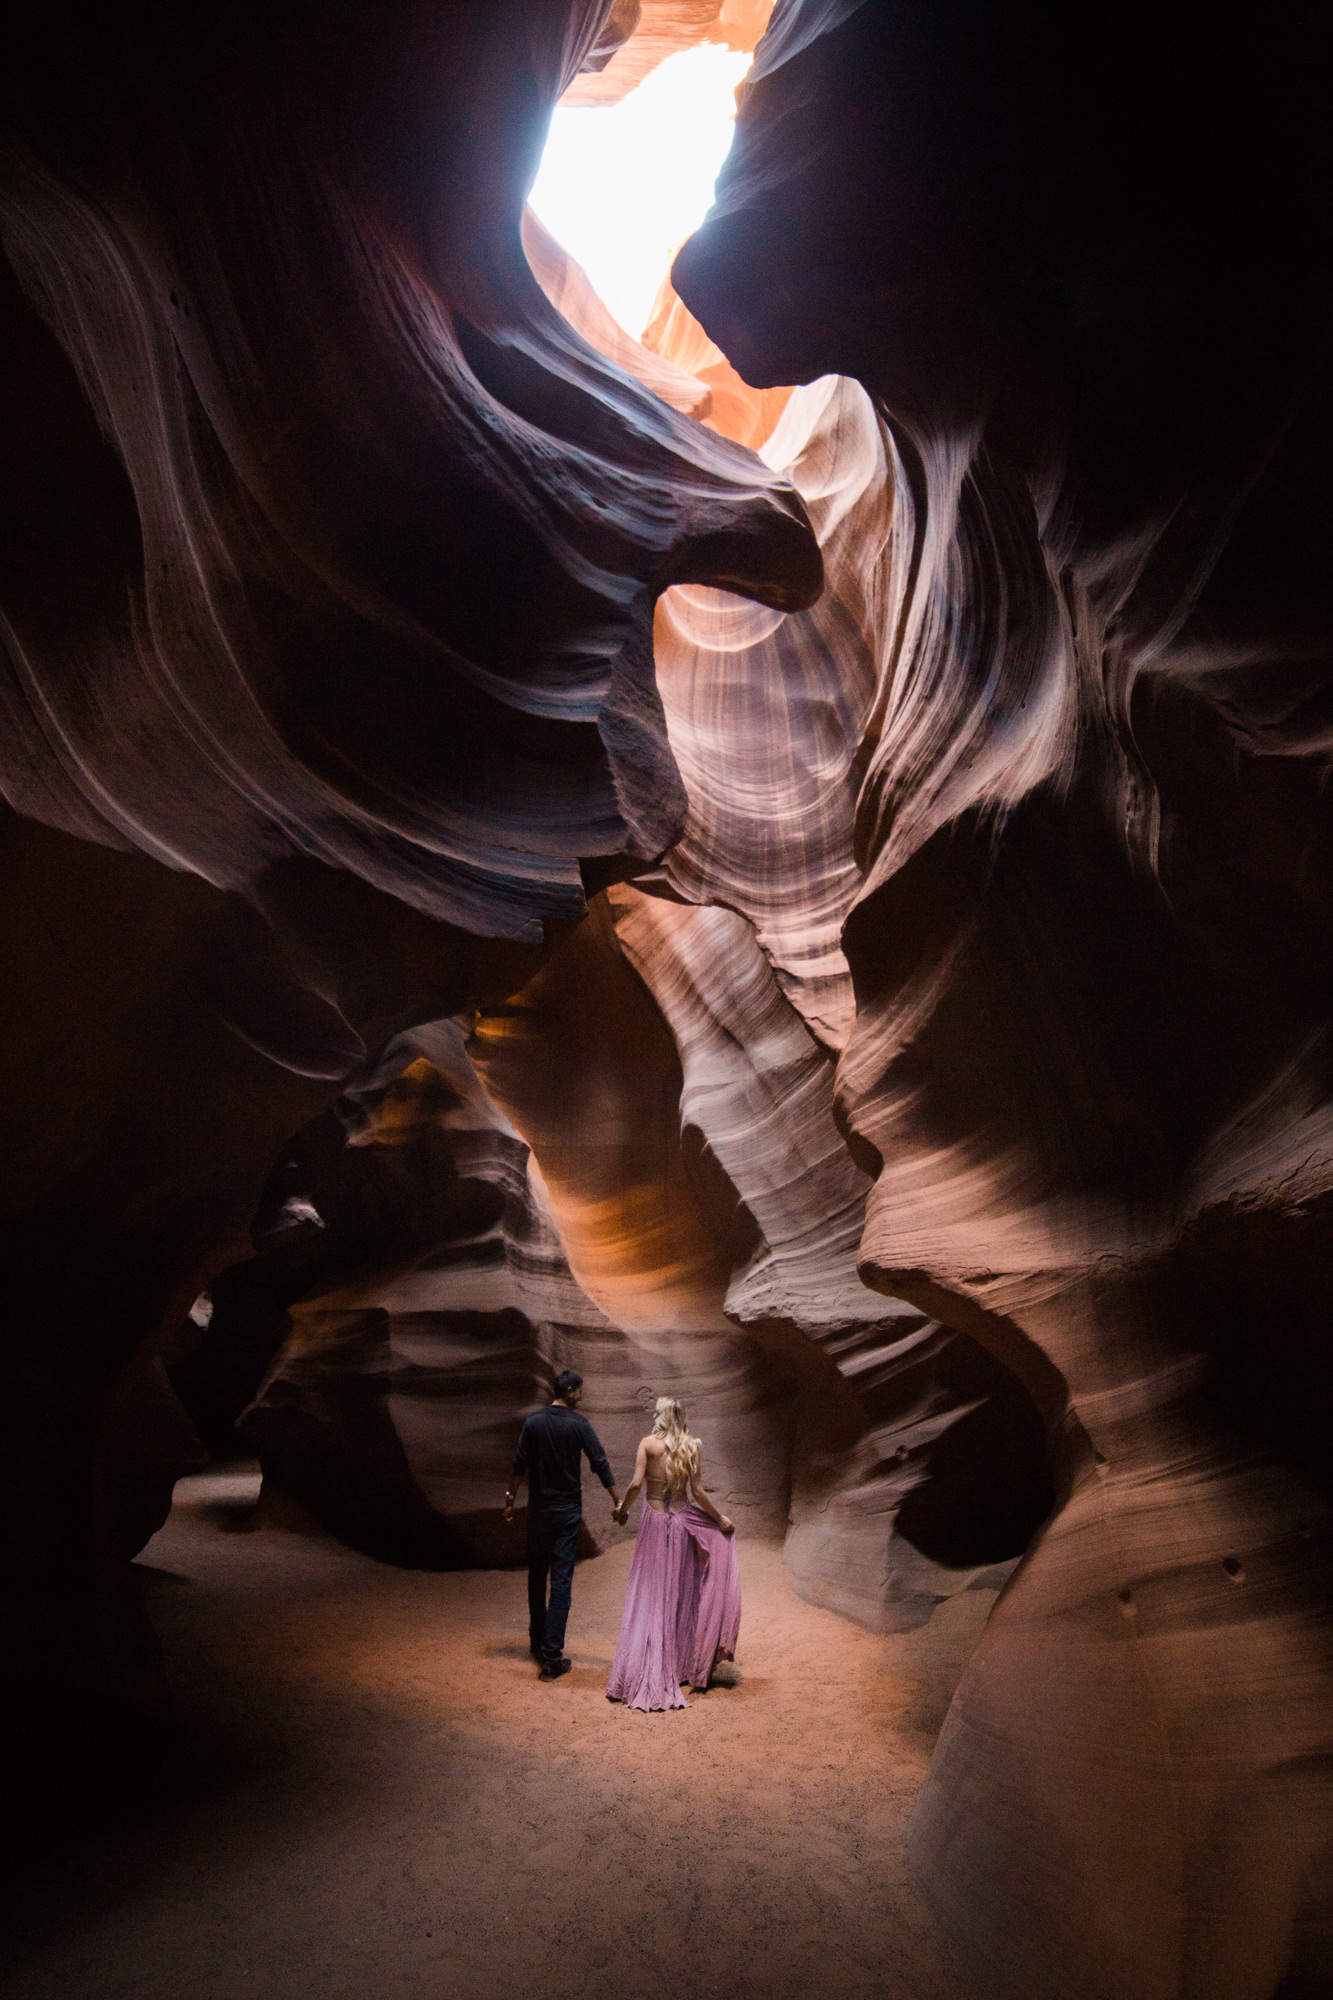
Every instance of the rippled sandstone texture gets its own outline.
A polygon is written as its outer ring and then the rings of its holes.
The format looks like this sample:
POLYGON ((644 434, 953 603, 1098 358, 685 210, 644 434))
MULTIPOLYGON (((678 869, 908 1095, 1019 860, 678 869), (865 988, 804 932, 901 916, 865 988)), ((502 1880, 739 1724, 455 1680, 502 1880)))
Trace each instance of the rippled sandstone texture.
POLYGON ((117 1560, 143 1538, 145 1439, 169 1466, 189 1463, 160 1383, 159 1348, 205 1280, 236 1258, 275 1154, 404 1026, 503 998, 538 964, 544 935, 579 919, 591 884, 660 854, 685 811, 653 685, 649 630, 659 590, 687 577, 795 606, 818 592, 819 558, 797 501, 764 467, 609 367, 548 304, 522 253, 521 210, 549 107, 603 33, 604 6, 510 1, 443 7, 405 4, 176 13, 138 4, 94 16, 57 6, 10 35, 2 84, 5 533, 0 538, 7 917, 5 1242, 12 1367, 5 1401, 6 1581, 5 1715, 106 1713, 143 1695, 155 1669, 117 1560))
POLYGON ((716 211, 676 262, 676 290, 749 382, 855 374, 885 410, 897 537, 891 647, 866 748, 855 838, 864 879, 843 935, 858 1005, 839 1069, 839 1104, 855 1156, 874 1177, 860 1259, 869 1282, 975 1330, 1024 1375, 1070 1442, 1070 1491, 998 1605, 947 1722, 915 1826, 920 1879, 974 1961, 979 1992, 1105 2000, 1322 1995, 1333 1989, 1328 1503, 1330 1220, 1328 712, 1331 613, 1321 499, 1330 440, 1327 62, 1308 15, 1172 5, 1105 12, 1033 6, 836 4, 782 9, 748 88, 716 211))
POLYGON ((1109 16, 1025 6, 786 4, 765 43, 720 209, 676 265, 702 340, 664 298, 651 361, 619 344, 520 216, 546 106, 607 33, 606 8, 479 3, 230 17, 217 38, 132 9, 93 37, 55 12, 6 73, 6 453, 7 787, 9 1271, 22 1275, 6 1413, 12 1556, 6 1715, 144 1687, 153 1661, 115 1580, 192 1449, 172 1388, 210 1437, 242 1415, 274 1483, 397 1561, 503 1560, 491 1492, 522 1401, 567 1357, 585 1365, 622 1451, 644 1386, 696 1384, 722 1484, 760 1530, 782 1525, 799 1587, 871 1623, 915 1614, 1027 1536, 1037 1417, 1054 1435, 1063 1502, 999 1605, 949 1722, 917 1821, 921 1876, 976 1964, 976 1991, 1071 2000, 1310 2000, 1330 1987, 1327 1586, 1327 724, 1325 71, 1298 15, 1160 6, 1109 16), (983 1547, 1009 1451, 1012 1540, 983 1547), (202 1339, 184 1308, 227 1265, 202 1339))
MULTIPOLYGON (((707 1477, 743 1533, 787 1539, 786 1558, 803 1593, 876 1629, 907 1629, 1021 1549, 1050 1504, 1043 1430, 1019 1385, 972 1343, 859 1285, 853 1268, 865 1189, 831 1122, 833 1064, 780 993, 746 922, 730 911, 687 909, 626 889, 612 892, 503 1012, 479 1017, 466 1044, 455 1022, 413 1030, 389 1048, 379 1073, 290 1148, 261 1208, 258 1257, 212 1286, 209 1330, 170 1373, 176 1391, 210 1442, 245 1408, 239 1429, 262 1458, 268 1495, 296 1498, 349 1541, 391 1560, 429 1566, 522 1561, 523 1540, 499 1518, 518 1418, 564 1364, 584 1372, 591 1414, 623 1480, 654 1394, 681 1393, 705 1442, 707 1477)), ((589 1513, 596 1542, 614 1540, 595 1497, 589 1513)))

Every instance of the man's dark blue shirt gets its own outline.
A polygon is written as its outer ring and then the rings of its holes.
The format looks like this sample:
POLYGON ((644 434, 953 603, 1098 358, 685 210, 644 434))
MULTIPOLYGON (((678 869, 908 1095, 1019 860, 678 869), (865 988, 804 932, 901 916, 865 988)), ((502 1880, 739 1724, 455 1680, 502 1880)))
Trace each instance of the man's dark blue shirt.
POLYGON ((558 1402, 529 1416, 524 1423, 513 1462, 512 1478, 515 1482, 526 1472, 529 1481, 529 1509, 546 1506, 567 1507, 581 1504, 581 1453, 586 1454, 593 1472, 609 1491, 614 1484, 611 1469, 598 1437, 586 1417, 558 1402))

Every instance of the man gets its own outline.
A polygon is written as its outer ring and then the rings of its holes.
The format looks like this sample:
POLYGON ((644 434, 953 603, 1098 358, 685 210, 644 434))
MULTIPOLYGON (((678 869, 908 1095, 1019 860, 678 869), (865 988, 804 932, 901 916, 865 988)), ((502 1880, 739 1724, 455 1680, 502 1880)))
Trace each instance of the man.
POLYGON ((540 1662, 540 1680, 552 1682, 570 1671, 573 1662, 562 1654, 572 1589, 572 1575, 582 1519, 581 1451, 611 1496, 613 1514, 621 1502, 604 1450, 587 1419, 577 1414, 584 1380, 576 1370, 566 1369, 555 1378, 555 1398, 549 1407, 526 1418, 514 1458, 510 1487, 505 1496, 504 1521, 513 1523, 516 1492, 526 1474, 529 1484, 528 1524, 530 1651, 540 1662), (547 1604, 547 1576, 551 1595, 547 1604))

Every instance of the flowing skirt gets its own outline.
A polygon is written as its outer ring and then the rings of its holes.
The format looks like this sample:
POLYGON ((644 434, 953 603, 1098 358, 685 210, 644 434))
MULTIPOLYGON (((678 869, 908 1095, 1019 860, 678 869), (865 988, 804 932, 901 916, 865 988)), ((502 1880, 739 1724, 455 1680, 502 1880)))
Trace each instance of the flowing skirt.
POLYGON ((680 1692, 681 1682, 704 1688, 717 1662, 733 1659, 741 1612, 739 1573, 734 1536, 727 1536, 699 1507, 674 1505, 660 1513, 644 1500, 617 1648, 607 1689, 608 1697, 644 1711, 689 1707, 680 1692))

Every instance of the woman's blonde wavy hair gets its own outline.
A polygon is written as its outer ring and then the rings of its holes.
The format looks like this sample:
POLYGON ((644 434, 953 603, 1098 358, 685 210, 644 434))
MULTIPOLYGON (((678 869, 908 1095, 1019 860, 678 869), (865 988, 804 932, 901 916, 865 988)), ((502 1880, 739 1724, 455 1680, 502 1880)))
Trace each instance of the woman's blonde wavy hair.
POLYGON ((699 1460, 699 1443, 688 1433, 686 1410, 675 1397, 657 1397, 652 1434, 664 1440, 664 1470, 668 1490, 683 1489, 697 1469, 699 1460))

